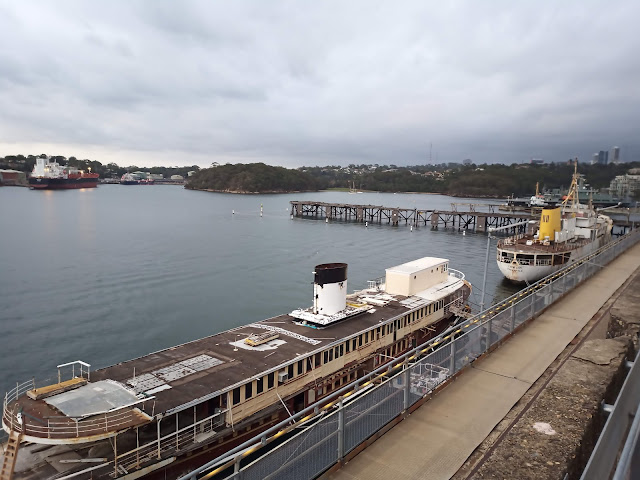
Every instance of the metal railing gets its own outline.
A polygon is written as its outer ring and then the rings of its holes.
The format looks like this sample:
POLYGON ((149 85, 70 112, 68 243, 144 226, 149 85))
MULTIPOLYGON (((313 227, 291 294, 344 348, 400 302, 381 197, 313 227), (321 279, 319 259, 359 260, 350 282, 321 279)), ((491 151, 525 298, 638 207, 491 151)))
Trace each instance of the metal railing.
POLYGON ((52 439, 77 438, 96 435, 116 430, 128 424, 130 425, 139 418, 140 413, 132 408, 124 408, 91 416, 87 418, 57 417, 51 417, 37 418, 22 411, 17 400, 27 392, 36 389, 36 380, 32 379, 22 383, 17 383, 16 387, 6 393, 4 398, 3 405, 2 421, 7 428, 29 436, 52 439))
POLYGON ((427 396, 439 385, 468 366, 477 358, 510 335, 519 327, 535 317, 561 297, 608 264, 613 259, 640 240, 640 232, 634 231, 546 277, 504 300, 444 332, 425 344, 399 357, 390 365, 383 365, 359 381, 336 392, 343 397, 326 404, 326 400, 314 404, 255 438, 244 443, 180 479, 185 480, 211 476, 233 468, 233 472, 226 478, 235 480, 268 479, 301 479, 314 478, 344 458, 350 452, 408 409, 427 396), (290 438, 277 447, 266 450, 264 455, 249 463, 247 457, 285 434, 291 434, 290 438), (293 433, 297 425, 315 421, 312 425, 293 433), (369 389, 358 396, 363 386, 369 389), (292 420, 298 422, 287 425, 292 420))
POLYGON ((183 428, 117 456, 115 464, 118 468, 130 471, 143 465, 150 460, 162 458, 163 453, 178 451, 189 447, 195 444, 200 443, 216 433, 214 429, 224 424, 226 409, 188 426, 183 428))
POLYGON ((448 273, 458 279, 463 280, 465 279, 465 274, 462 272, 461 271, 449 268, 448 271, 448 273))
POLYGON ((640 418, 639 414, 640 394, 640 353, 638 353, 625 380, 623 385, 586 466, 580 480, 597 480, 607 478, 611 478, 614 471, 613 480, 635 479, 640 475, 640 458, 637 452, 636 445, 640 436, 640 418))

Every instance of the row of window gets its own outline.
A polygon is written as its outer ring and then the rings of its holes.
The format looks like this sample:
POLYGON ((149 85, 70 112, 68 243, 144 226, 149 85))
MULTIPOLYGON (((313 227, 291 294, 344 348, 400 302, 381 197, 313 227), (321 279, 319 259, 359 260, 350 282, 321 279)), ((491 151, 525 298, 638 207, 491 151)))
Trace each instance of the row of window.
MULTIPOLYGON (((444 306, 444 299, 412 312, 393 322, 363 333, 340 344, 306 359, 302 359, 295 363, 288 365, 287 370, 287 382, 313 369, 326 364, 370 343, 392 333, 421 319, 425 316, 437 311, 444 306)), ((255 396, 265 391, 275 387, 275 371, 265 376, 258 378, 255 383, 255 396)), ((236 387, 232 392, 232 401, 234 406, 241 402, 241 389, 244 388, 244 400, 252 398, 254 394, 253 381, 241 387, 236 387)))

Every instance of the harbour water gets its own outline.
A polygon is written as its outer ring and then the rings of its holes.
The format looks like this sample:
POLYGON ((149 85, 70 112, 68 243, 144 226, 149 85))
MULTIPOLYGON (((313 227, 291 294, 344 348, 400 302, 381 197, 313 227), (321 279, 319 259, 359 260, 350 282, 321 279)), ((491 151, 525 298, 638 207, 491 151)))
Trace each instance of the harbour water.
MULTIPOLYGON (((289 201, 295 199, 419 208, 450 209, 451 202, 474 202, 437 195, 328 192, 279 195, 238 195, 191 191, 175 186, 137 186, 101 185, 95 189, 60 191, 32 191, 25 188, 0 187, 0 391, 4 392, 18 381, 55 377, 56 365, 75 360, 86 361, 95 369, 312 304, 312 270, 317 263, 348 262, 348 291, 365 287, 367 280, 382 276, 385 268, 424 256, 449 257, 451 268, 463 271, 475 288, 470 301, 479 304, 485 260, 486 235, 450 230, 431 231, 430 227, 389 226, 291 219, 289 201)), ((486 303, 511 295, 517 288, 503 280, 495 264, 495 242, 490 251, 486 303)))

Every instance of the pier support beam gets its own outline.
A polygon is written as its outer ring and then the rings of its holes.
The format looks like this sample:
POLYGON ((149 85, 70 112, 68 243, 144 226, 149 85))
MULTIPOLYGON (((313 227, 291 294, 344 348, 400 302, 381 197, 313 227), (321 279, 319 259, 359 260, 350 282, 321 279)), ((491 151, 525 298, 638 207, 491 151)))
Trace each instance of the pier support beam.
POLYGON ((437 229, 438 228, 439 218, 439 213, 434 211, 431 216, 431 226, 433 229, 437 229))
POLYGON ((476 231, 479 232, 485 232, 487 229, 487 217, 483 215, 477 215, 476 218, 476 231))

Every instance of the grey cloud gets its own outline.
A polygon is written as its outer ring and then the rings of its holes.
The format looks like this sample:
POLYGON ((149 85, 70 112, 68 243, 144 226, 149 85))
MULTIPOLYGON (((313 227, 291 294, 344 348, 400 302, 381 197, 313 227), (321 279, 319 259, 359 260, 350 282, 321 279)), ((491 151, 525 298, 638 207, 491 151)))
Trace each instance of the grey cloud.
POLYGON ((640 63, 636 59, 640 38, 634 34, 640 6, 631 0, 614 2, 447 2, 443 5, 412 1, 392 5, 386 2, 187 2, 17 3, 0 6, 0 30, 6 39, 0 45, 0 155, 13 144, 58 144, 63 151, 99 145, 107 157, 97 160, 129 163, 118 151, 179 152, 185 158, 232 161, 259 160, 286 165, 359 162, 410 164, 429 161, 429 144, 433 144, 432 161, 521 161, 536 155, 558 162, 577 155, 588 159, 594 151, 618 144, 640 154, 636 130, 640 122, 640 63))

